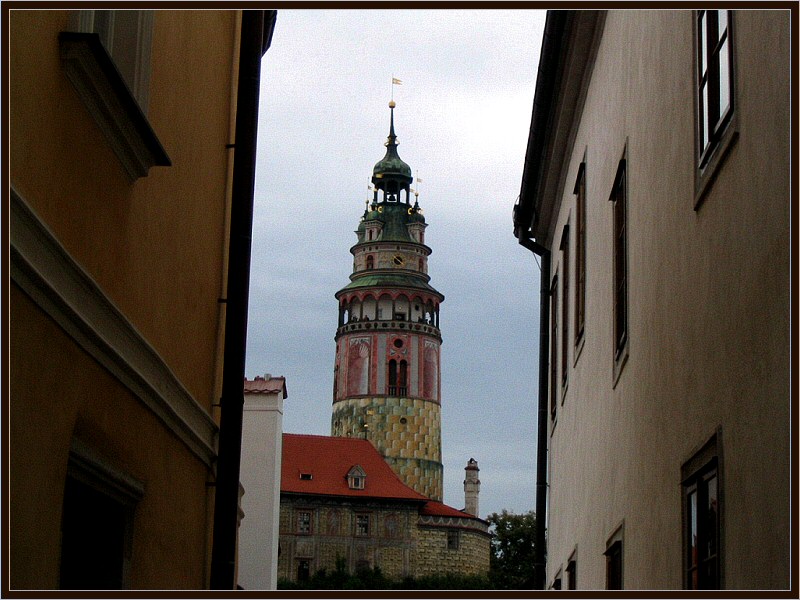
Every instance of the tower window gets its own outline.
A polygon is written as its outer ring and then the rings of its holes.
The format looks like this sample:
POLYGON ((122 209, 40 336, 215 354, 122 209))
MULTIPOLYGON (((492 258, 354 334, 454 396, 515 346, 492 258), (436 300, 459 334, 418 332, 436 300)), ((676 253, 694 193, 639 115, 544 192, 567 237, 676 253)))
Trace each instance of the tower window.
POLYGON ((389 360, 389 386, 388 393, 392 396, 405 396, 407 392, 407 363, 404 359, 398 363, 395 359, 389 360))
POLYGON ((397 348, 402 348, 403 346, 403 341, 400 339, 396 339, 395 341, 394 339, 393 345, 397 348))
POLYGON ((393 396, 397 394, 397 384, 398 378, 397 361, 393 359, 389 361, 389 386, 388 391, 389 395, 393 396))
POLYGON ((459 531, 455 529, 451 529, 447 531, 447 546, 448 550, 459 550, 459 531))
POLYGON ((404 359, 403 361, 401 361, 399 366, 398 391, 398 395, 405 396, 407 392, 407 363, 404 359))
POLYGON ((374 267, 374 258, 372 255, 368 255, 366 259, 366 269, 371 271, 374 267))

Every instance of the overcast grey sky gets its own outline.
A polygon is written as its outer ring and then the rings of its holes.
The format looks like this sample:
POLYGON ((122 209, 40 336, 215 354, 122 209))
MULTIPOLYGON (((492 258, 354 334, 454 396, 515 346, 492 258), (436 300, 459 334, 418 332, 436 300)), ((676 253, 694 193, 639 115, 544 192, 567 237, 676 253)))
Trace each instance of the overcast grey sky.
POLYGON ((480 463, 480 516, 505 509, 520 513, 534 508, 535 472, 538 303, 538 268, 532 256, 513 238, 511 212, 519 191, 530 120, 545 10, 308 10, 279 10, 272 46, 263 62, 246 376, 268 373, 286 376, 288 392, 284 413, 285 432, 329 435, 338 308, 333 294, 349 282, 355 231, 364 209, 372 168, 385 154, 393 76, 404 83, 394 87, 395 121, 399 154, 421 180, 419 201, 427 220, 426 242, 432 249, 429 265, 431 284, 446 296, 440 314, 442 335, 442 435, 445 503, 462 509, 464 467, 471 456, 480 463))

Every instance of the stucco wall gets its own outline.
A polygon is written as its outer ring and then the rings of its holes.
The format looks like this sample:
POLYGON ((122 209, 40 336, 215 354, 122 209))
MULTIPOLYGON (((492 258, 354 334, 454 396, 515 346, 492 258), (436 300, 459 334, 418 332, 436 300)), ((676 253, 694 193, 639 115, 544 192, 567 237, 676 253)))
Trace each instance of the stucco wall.
POLYGON ((245 589, 258 589, 275 590, 277 583, 277 568, 281 466, 283 401, 282 394, 246 394, 244 404, 240 479, 245 491, 241 504, 244 516, 239 528, 239 565, 238 576, 239 584, 245 589))
POLYGON ((148 118, 172 162, 172 167, 153 167, 148 175, 131 184, 113 151, 60 67, 58 33, 67 28, 68 11, 15 11, 10 14, 10 181, 66 248, 157 350, 196 399, 211 410, 219 300, 222 287, 222 260, 226 237, 226 176, 229 150, 232 70, 235 35, 235 11, 155 11, 148 118))
MULTIPOLYGON (((567 167, 562 203, 550 231, 554 276, 563 272, 558 244, 565 223, 575 232, 575 196, 571 193, 580 164, 586 155, 587 272, 585 344, 578 356, 569 343, 569 381, 550 434, 550 478, 547 585, 577 548, 579 588, 604 588, 606 540, 624 522, 624 584, 626 588, 680 588, 682 584, 681 466, 719 428, 722 433, 723 584, 729 588, 773 588, 789 586, 789 408, 788 351, 789 345, 788 12, 736 11, 734 24, 739 136, 704 202, 695 211, 692 11, 611 11, 607 18, 583 112, 567 167), (618 163, 627 146, 628 198, 629 358, 615 387, 613 382, 612 211, 609 199, 618 163)), ((570 320, 575 315, 570 293, 570 320)))
POLYGON ((207 498, 205 466, 123 387, 99 365, 76 346, 53 321, 43 315, 15 285, 11 285, 11 301, 14 317, 11 322, 10 403, 9 425, 10 469, 10 585, 12 589, 57 589, 59 580, 62 503, 70 443, 73 437, 91 445, 94 451, 118 470, 143 483, 145 492, 134 513, 130 587, 135 588, 176 589, 203 588, 205 573, 205 525, 207 498))
MULTIPOLYGON (((70 276, 85 272, 96 296, 118 308, 87 324, 68 314, 57 326, 42 306, 48 301, 11 285, 10 433, 11 587, 45 589, 58 587, 62 503, 70 443, 77 439, 117 470, 141 483, 145 492, 134 509, 129 586, 136 588, 199 589, 207 585, 210 458, 186 447, 192 425, 177 424, 146 402, 130 382, 144 380, 150 394, 169 404, 174 389, 186 415, 205 426, 207 448, 212 448, 214 424, 209 415, 218 395, 215 381, 226 237, 227 182, 232 86, 239 54, 234 50, 239 31, 235 11, 155 11, 148 119, 172 161, 172 167, 153 167, 147 176, 132 182, 60 66, 58 33, 67 28, 68 12, 50 10, 10 12, 10 184, 76 265, 70 276), (162 378, 137 371, 125 355, 113 354, 120 347, 142 353, 162 378), (88 330, 100 349, 91 357, 79 338, 88 330), (105 334, 122 330, 127 333, 111 340, 105 334)), ((75 279, 75 289, 82 293, 83 280, 75 279)))

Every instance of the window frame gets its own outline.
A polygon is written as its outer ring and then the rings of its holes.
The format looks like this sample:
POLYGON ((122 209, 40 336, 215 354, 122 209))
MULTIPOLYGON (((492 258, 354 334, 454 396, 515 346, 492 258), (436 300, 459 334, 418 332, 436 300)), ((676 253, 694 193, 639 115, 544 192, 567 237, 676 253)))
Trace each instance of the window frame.
POLYGON ((371 533, 371 517, 370 513, 356 513, 354 516, 354 537, 370 537, 371 533))
POLYGON ((729 153, 738 138, 738 111, 735 40, 735 10, 719 11, 697 10, 692 12, 693 46, 693 90, 695 113, 695 190, 694 210, 698 210, 729 153), (725 112, 719 114, 718 100, 721 83, 717 72, 720 64, 715 58, 712 62, 708 57, 718 57, 722 45, 727 45, 726 60, 728 80, 727 90, 729 101, 725 112), (722 12, 726 13, 727 23, 723 36, 709 36, 722 12), (713 128, 709 128, 707 144, 704 139, 706 115, 715 117, 713 128), (704 89, 710 90, 708 102, 704 102, 704 89), (706 111, 706 104, 715 106, 716 112, 706 111), (711 19, 713 13, 717 18, 711 19))
MULTIPOLYGON (((144 484, 131 476, 107 460, 87 444, 74 437, 70 443, 65 482, 65 492, 69 480, 116 504, 122 509, 123 529, 123 547, 121 551, 121 573, 120 578, 121 590, 130 586, 130 572, 132 560, 135 511, 145 492, 144 484)), ((66 579, 62 570, 59 574, 60 581, 66 579)), ((62 499, 62 504, 67 501, 66 495, 62 499)))
POLYGON ((447 529, 446 534, 446 539, 447 549, 456 551, 460 549, 460 531, 457 529, 447 529))
POLYGON ((628 163, 627 144, 618 165, 609 200, 612 204, 612 227, 613 231, 612 274, 613 336, 613 386, 615 387, 626 363, 629 353, 630 330, 629 315, 629 238, 628 215, 628 163))
POLYGON ((561 391, 561 401, 563 405, 569 378, 569 301, 569 266, 570 254, 569 250, 570 240, 570 227, 569 222, 563 226, 560 248, 562 256, 561 277, 562 286, 561 295, 561 341, 560 339, 561 353, 560 361, 561 367, 560 379, 561 391))
POLYGON ((575 235, 574 304, 574 363, 576 363, 583 347, 585 339, 586 307, 586 150, 583 159, 579 167, 573 192, 576 197, 575 235))
POLYGON ((313 509, 301 508, 295 511, 295 535, 309 536, 313 534, 314 530, 313 524, 314 518, 314 513, 313 509), (302 521, 303 514, 307 516, 307 521, 302 521), (307 530, 304 530, 303 524, 307 525, 307 530))
POLYGON ((70 11, 67 30, 60 32, 58 38, 60 59, 63 71, 91 116, 99 127, 131 182, 147 175, 152 166, 172 166, 171 161, 148 119, 146 111, 150 93, 150 64, 154 11, 103 11, 112 24, 115 12, 125 12, 126 20, 133 15, 137 20, 136 31, 131 44, 120 45, 124 50, 127 75, 119 69, 120 50, 116 62, 108 45, 113 49, 113 41, 109 41, 109 31, 104 32, 105 43, 95 31, 95 10, 70 11))
POLYGON ((559 330, 558 317, 558 304, 559 276, 557 271, 551 282, 550 293, 551 298, 550 349, 550 415, 552 424, 554 428, 557 418, 557 412, 559 383, 558 370, 558 334, 559 330))
POLYGON ((682 465, 681 472, 682 540, 682 589, 724 589, 723 557, 724 545, 724 506, 721 450, 721 430, 718 429, 713 436, 682 465), (692 536, 693 526, 696 531, 698 541, 695 548, 701 548, 708 540, 707 521, 699 519, 699 508, 708 502, 708 481, 715 479, 717 509, 715 523, 715 553, 712 557, 692 559, 692 536), (715 574, 711 580, 703 576, 702 561, 708 563, 709 559, 713 560, 715 574), (697 513, 693 521, 690 497, 694 494, 696 498, 695 509, 697 513), (697 579, 693 581, 693 574, 697 574, 697 579))
POLYGON ((89 33, 96 33, 144 115, 148 110, 150 91, 151 60, 153 40, 154 18, 154 10, 71 10, 69 14, 69 30, 74 32, 89 33), (128 22, 127 32, 124 22, 118 17, 124 17, 128 22), (131 35, 131 29, 135 30, 135 34, 131 35), (128 42, 121 45, 120 41, 128 42), (136 19, 134 24, 130 19, 136 19))
POLYGON ((607 540, 604 554, 606 558, 606 590, 624 590, 624 521, 607 540))
POLYGON ((565 572, 567 581, 567 590, 577 590, 577 549, 573 551, 568 560, 567 565, 565 568, 565 572))

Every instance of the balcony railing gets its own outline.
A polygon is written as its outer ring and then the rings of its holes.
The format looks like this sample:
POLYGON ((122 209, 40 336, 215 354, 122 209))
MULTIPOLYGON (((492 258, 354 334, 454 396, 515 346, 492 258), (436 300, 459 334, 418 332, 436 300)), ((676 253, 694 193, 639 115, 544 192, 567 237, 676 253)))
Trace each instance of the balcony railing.
POLYGON ((427 333, 441 338, 440 330, 436 327, 425 322, 415 322, 403 320, 379 320, 375 321, 367 320, 361 321, 350 321, 342 325, 338 329, 338 333, 354 331, 370 331, 386 329, 397 329, 406 330, 413 332, 427 333))

